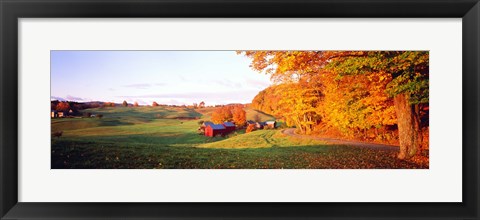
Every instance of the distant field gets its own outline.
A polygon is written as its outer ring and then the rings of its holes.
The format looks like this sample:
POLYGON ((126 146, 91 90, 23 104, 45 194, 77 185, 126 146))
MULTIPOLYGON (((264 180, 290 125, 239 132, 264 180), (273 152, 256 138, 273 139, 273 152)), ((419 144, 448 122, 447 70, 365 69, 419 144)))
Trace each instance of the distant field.
MULTIPOLYGON (((198 134, 197 129, 199 120, 209 120, 214 108, 193 109, 168 107, 111 107, 84 110, 93 114, 102 114, 104 118, 70 118, 52 119, 52 132, 63 131, 62 138, 52 138, 52 168, 135 168, 140 169, 163 168, 200 168, 204 169, 219 168, 284 168, 288 169, 299 168, 415 168, 417 165, 396 159, 396 152, 392 151, 365 149, 353 147, 330 145, 310 139, 302 139, 285 136, 280 130, 260 130, 245 134, 244 129, 224 137, 211 138, 198 134)), ((256 114, 262 120, 274 120, 272 116, 247 108, 247 119, 254 119, 256 114)))

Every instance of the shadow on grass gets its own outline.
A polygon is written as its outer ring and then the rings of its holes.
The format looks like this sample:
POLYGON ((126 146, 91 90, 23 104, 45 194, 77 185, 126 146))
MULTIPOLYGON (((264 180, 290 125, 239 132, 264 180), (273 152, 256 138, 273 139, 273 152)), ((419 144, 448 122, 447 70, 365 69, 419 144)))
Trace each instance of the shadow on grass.
POLYGON ((120 126, 129 125, 133 125, 134 123, 129 122, 121 121, 117 119, 112 119, 108 120, 102 120, 98 126, 120 126))
POLYGON ((119 142, 115 143, 106 143, 66 140, 60 139, 52 140, 51 159, 51 169, 58 169, 188 169, 428 169, 428 165, 422 165, 402 160, 396 159, 397 151, 393 150, 368 149, 364 148, 338 145, 318 146, 302 146, 244 149, 207 149, 191 147, 179 147, 166 144, 131 144, 119 142))
POLYGON ((184 130, 181 134, 177 131, 162 131, 160 132, 156 132, 140 134, 132 134, 128 133, 126 134, 104 135, 103 134, 98 136, 94 135, 84 135, 80 137, 66 138, 71 140, 83 142, 87 142, 91 143, 95 145, 98 143, 100 144, 105 143, 107 144, 112 143, 122 143, 123 145, 134 146, 144 144, 163 146, 164 145, 182 145, 195 146, 200 144, 213 142, 226 139, 225 138, 219 137, 212 138, 201 135, 193 131, 188 132, 184 130))

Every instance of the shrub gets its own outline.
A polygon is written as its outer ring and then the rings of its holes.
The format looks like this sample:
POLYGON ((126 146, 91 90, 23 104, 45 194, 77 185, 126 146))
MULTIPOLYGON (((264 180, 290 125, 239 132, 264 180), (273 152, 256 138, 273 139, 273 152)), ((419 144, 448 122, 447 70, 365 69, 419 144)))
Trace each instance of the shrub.
POLYGON ((250 124, 247 126, 246 133, 249 133, 255 130, 255 124, 250 124))
POLYGON ((104 116, 101 114, 97 114, 96 117, 100 119, 104 116))
POLYGON ((277 122, 277 128, 283 129, 288 128, 288 127, 285 122, 277 122))
POLYGON ((103 102, 103 107, 115 107, 115 103, 113 102, 105 102, 104 104, 103 102))

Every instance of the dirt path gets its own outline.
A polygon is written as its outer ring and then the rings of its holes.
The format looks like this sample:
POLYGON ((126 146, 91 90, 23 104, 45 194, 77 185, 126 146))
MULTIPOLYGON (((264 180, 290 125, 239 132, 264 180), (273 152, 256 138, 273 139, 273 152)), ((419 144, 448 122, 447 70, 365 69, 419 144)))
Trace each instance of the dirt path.
POLYGON ((392 150, 398 151, 399 147, 394 145, 390 145, 371 143, 364 142, 358 141, 343 140, 339 139, 329 138, 318 137, 306 135, 301 135, 294 133, 295 129, 293 128, 289 128, 282 131, 282 133, 283 133, 290 136, 301 138, 308 138, 316 140, 324 141, 333 144, 340 144, 344 145, 361 147, 365 147, 373 149, 392 150))

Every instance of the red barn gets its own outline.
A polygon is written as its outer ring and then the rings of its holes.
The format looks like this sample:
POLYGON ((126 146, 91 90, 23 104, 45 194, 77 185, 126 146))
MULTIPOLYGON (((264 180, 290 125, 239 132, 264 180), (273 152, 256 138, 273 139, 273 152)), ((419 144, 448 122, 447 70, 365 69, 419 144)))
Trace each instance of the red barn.
POLYGON ((205 129, 205 136, 212 137, 216 136, 217 135, 223 135, 228 132, 227 131, 225 127, 223 125, 219 124, 209 124, 205 129))
POLYGON ((231 132, 235 131, 235 124, 234 124, 231 122, 226 122, 224 123, 223 124, 224 128, 225 126, 226 132, 231 132))

